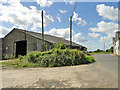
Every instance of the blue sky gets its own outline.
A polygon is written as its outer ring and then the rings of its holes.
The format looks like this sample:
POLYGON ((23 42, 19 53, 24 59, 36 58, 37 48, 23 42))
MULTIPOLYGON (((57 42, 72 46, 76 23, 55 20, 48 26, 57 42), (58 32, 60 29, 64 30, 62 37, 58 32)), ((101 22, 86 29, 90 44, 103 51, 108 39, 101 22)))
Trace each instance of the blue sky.
MULTIPOLYGON (((103 49, 104 43, 106 44, 106 49, 111 47, 112 45, 112 37, 115 36, 115 31, 119 30, 118 29, 118 21, 116 17, 118 17, 117 13, 118 11, 118 2, 78 2, 76 6, 76 8, 74 12, 73 11, 74 5, 75 7, 75 2, 71 3, 59 2, 48 2, 45 0, 45 2, 40 1, 42 0, 37 0, 37 2, 20 2, 16 1, 15 3, 1 1, 0 3, 2 3, 0 6, 1 7, 0 18, 1 19, 0 24, 0 32, 1 32, 0 36, 3 37, 9 32, 11 31, 13 27, 15 27, 30 30, 30 31, 41 32, 41 10, 44 10, 45 15, 44 16, 46 21, 45 26, 45 33, 48 34, 65 38, 65 39, 69 40, 69 19, 73 12, 73 37, 73 41, 79 44, 86 46, 88 48, 89 52, 90 50, 103 49), (5 12, 7 10, 11 12, 5 13, 5 12), (16 10, 16 14, 15 12, 16 10)), ((10 1, 12 0, 8 0, 10 1)))

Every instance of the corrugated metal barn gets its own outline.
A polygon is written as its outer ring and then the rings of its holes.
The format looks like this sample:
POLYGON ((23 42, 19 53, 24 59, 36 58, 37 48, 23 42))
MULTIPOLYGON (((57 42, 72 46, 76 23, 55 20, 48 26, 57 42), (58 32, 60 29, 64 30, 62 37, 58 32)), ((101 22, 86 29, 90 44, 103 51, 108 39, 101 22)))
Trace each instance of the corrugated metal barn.
MULTIPOLYGON (((11 32, 6 35, 1 41, 2 41, 2 57, 4 58, 5 55, 12 55, 18 57, 18 55, 25 55, 30 52, 33 51, 42 51, 42 35, 41 33, 37 33, 33 32, 20 29, 14 28, 11 32)), ((44 35, 44 43, 46 47, 47 45, 48 50, 52 49, 52 45, 58 42, 61 42, 69 46, 70 42, 69 41, 62 38, 49 35, 45 34, 44 35)), ((87 51, 87 48, 78 44, 74 43, 72 44, 74 49, 75 48, 76 48, 83 51, 87 51)))

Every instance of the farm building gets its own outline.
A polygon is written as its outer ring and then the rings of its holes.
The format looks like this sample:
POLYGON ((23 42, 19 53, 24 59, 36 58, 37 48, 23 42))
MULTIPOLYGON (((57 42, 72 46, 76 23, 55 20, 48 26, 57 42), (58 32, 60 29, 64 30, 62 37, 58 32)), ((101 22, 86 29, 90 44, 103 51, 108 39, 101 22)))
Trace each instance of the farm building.
POLYGON ((113 37, 113 52, 115 55, 119 55, 120 57, 120 31, 118 31, 117 30, 116 35, 117 36, 113 37))
POLYGON ((0 61, 2 58, 2 38, 0 38, 0 61))
MULTIPOLYGON (((42 35, 41 33, 37 33, 33 32, 20 29, 15 28, 5 36, 2 40, 2 55, 3 59, 7 54, 8 56, 12 55, 16 57, 18 57, 18 55, 25 55, 30 52, 33 51, 42 51, 42 35)), ((53 44, 58 43, 56 42, 61 42, 68 46, 69 46, 70 41, 69 43, 69 41, 59 37, 52 36, 50 35, 44 34, 44 46, 45 46, 44 50, 46 49, 46 45, 48 50, 52 49, 53 44)), ((87 48, 78 44, 74 43, 72 43, 72 48, 78 49, 82 51, 87 51, 87 48)))

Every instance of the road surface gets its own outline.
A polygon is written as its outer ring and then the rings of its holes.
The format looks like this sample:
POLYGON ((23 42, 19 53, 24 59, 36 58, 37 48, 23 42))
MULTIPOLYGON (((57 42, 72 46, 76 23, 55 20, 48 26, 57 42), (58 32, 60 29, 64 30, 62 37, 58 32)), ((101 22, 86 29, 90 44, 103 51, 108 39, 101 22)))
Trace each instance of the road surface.
MULTIPOLYGON (((97 63, 96 61, 96 67, 98 67, 104 70, 104 71, 109 73, 115 77, 115 78, 120 79, 120 78, 117 77, 120 75, 120 69, 119 71, 118 67, 119 69, 118 60, 120 65, 120 57, 112 55, 113 54, 97 54, 95 55, 91 55, 96 59, 97 63)), ((119 90, 120 88, 120 83, 119 84, 119 90)), ((120 80, 118 81, 120 82, 120 80)))
POLYGON ((28 68, 13 70, 14 69, 9 70, 7 69, 2 71, 2 84, 3 88, 46 88, 52 88, 56 87, 65 88, 118 88, 118 67, 117 69, 118 62, 117 64, 118 59, 117 59, 118 57, 110 55, 93 55, 96 59, 97 62, 92 64, 86 65, 70 66, 64 67, 46 68, 28 68))
POLYGON ((118 58, 120 61, 120 57, 114 56, 111 54, 97 54, 92 56, 96 59, 97 63, 96 61, 96 66, 97 66, 102 69, 103 69, 108 72, 112 74, 116 77, 118 77, 118 58))

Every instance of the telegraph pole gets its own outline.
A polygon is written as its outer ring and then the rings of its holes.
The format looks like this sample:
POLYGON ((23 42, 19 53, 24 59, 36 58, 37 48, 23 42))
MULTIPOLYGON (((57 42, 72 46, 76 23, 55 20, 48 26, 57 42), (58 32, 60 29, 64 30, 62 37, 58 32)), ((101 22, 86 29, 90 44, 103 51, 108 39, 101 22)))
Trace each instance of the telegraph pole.
POLYGON ((75 10, 77 3, 76 1, 76 3, 73 10, 72 14, 70 18, 70 48, 72 48, 72 21, 73 13, 75 10))
POLYGON ((42 19, 42 51, 44 51, 44 25, 43 18, 44 20, 43 15, 43 9, 42 11, 42 15, 41 13, 42 19))
POLYGON ((105 50, 105 42, 104 44, 104 52, 105 50))
POLYGON ((70 18, 70 48, 72 48, 72 15, 70 18))

